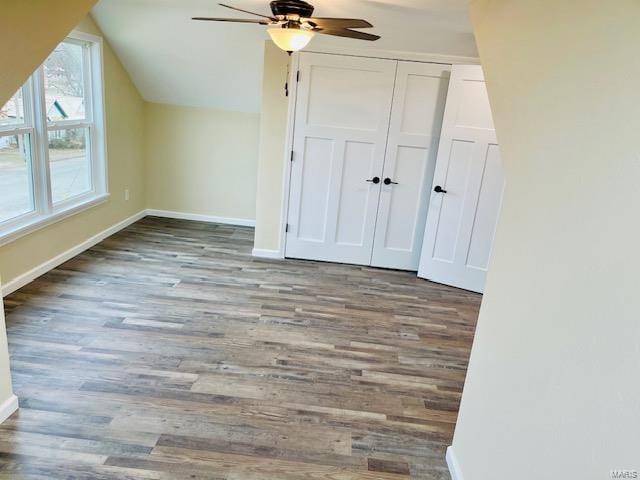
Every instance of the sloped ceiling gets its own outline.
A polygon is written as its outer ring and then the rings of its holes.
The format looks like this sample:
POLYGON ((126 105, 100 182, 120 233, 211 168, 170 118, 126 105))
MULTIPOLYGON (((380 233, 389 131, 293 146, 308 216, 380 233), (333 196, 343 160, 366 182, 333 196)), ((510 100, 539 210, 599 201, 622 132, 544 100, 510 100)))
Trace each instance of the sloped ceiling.
MULTIPOLYGON (((255 25, 196 22, 189 19, 193 16, 212 16, 252 18, 219 6, 215 0, 101 0, 92 11, 94 18, 119 56, 145 99, 154 102, 189 106, 210 107, 237 111, 258 112, 260 107, 263 43, 268 37, 265 27, 255 25)), ((376 26, 370 32, 380 34, 383 38, 376 43, 319 35, 313 39, 311 47, 374 49, 470 56, 477 56, 466 0, 313 0, 316 16, 365 18, 376 26)), ((267 0, 228 0, 232 5, 266 14, 270 13, 267 0)))
POLYGON ((0 3, 0 46, 0 66, 0 106, 4 105, 56 46, 81 19, 85 16, 96 0, 48 0, 47 2, 21 1, 4 1, 0 3))

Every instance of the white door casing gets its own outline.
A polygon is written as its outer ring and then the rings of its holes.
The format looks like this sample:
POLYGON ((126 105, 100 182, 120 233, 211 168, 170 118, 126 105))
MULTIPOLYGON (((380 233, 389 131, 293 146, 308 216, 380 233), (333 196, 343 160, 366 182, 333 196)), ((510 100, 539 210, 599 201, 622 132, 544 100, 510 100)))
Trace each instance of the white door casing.
POLYGON ((399 62, 397 72, 381 190, 371 265, 381 267, 416 271, 418 268, 431 189, 451 67, 444 65, 410 62, 399 62), (388 179, 395 182, 387 185, 383 182, 388 179))
POLYGON ((381 185, 366 181, 382 173, 397 62, 392 60, 351 57, 306 52, 300 55, 300 79, 296 105, 286 249, 286 257, 322 260, 368 265, 371 261, 375 224, 381 185))
POLYGON ((483 292, 489 260, 502 199, 505 179, 483 74, 480 66, 470 65, 454 65, 452 69, 435 171, 418 275, 430 280, 478 292, 483 292), (434 190, 439 187, 445 192, 439 193, 434 190))

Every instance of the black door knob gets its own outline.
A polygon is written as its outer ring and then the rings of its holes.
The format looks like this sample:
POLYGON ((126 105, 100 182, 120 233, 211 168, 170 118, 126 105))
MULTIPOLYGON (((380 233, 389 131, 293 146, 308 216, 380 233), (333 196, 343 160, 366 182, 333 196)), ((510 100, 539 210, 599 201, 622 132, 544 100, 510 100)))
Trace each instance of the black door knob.
POLYGON ((389 178, 388 177, 384 179, 384 183, 385 185, 396 184, 396 185, 399 183, 395 182, 394 182, 389 178))
POLYGON ((370 183, 376 184, 380 183, 380 178, 376 176, 371 179, 365 180, 368 182, 372 182, 370 183))
POLYGON ((440 185, 436 185, 434 189, 435 192, 438 193, 447 193, 447 191, 443 189, 442 188, 440 185))

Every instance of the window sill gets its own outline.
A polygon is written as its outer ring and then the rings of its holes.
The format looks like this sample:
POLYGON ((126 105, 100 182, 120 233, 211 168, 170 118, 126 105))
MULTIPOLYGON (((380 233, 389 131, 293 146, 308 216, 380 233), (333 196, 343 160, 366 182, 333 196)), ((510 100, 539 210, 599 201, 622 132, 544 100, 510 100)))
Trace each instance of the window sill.
POLYGON ((69 205, 48 215, 42 215, 37 217, 22 225, 0 233, 0 247, 10 243, 22 237, 72 216, 96 206, 104 203, 111 197, 108 193, 94 195, 88 199, 84 199, 80 202, 69 205))

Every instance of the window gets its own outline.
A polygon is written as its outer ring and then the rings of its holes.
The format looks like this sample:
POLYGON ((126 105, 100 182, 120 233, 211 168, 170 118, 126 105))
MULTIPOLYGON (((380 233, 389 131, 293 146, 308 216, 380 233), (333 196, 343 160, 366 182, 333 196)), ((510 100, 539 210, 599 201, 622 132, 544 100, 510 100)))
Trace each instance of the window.
POLYGON ((25 84, 0 110, 0 243, 5 243, 36 229, 106 200, 108 196, 106 181, 106 161, 102 85, 102 43, 99 37, 74 32, 56 48, 25 84))

